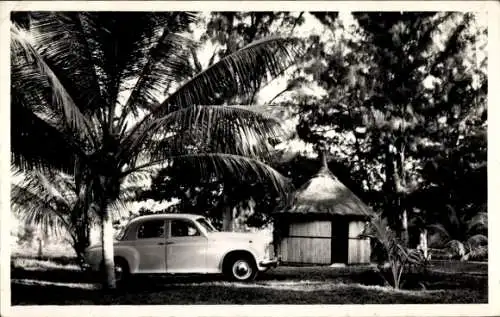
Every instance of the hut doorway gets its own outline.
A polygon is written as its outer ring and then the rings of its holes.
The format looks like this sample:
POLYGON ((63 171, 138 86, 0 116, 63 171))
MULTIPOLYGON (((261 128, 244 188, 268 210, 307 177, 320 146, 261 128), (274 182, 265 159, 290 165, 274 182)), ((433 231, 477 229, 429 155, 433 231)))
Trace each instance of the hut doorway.
POLYGON ((331 263, 348 263, 348 223, 343 219, 334 219, 331 223, 331 229, 332 227, 331 236, 331 263))

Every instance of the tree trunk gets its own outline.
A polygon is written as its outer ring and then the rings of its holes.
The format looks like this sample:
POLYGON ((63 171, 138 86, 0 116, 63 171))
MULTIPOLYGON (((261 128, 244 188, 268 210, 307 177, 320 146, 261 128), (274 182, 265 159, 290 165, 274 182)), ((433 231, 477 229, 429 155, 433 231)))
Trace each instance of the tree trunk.
POLYGON ((402 208, 401 213, 401 239, 403 243, 404 246, 408 247, 409 245, 409 241, 408 222, 408 218, 407 211, 404 207, 400 205, 400 208, 402 208))
POLYGON ((234 227, 234 223, 233 210, 232 204, 227 194, 225 193, 223 197, 223 202, 222 223, 222 231, 233 231, 234 227))
POLYGON ((383 185, 383 190, 385 194, 385 205, 384 209, 388 222, 389 226, 393 229, 397 231, 399 230, 398 221, 397 199, 396 194, 396 169, 393 152, 394 152, 394 147, 389 139, 386 139, 385 158, 385 181, 383 185))
POLYGON ((386 169, 386 180, 384 186, 384 190, 387 196, 385 209, 389 220, 389 225, 395 230, 403 245, 407 247, 409 242, 408 221, 408 216, 407 211, 402 201, 405 194, 406 187, 404 165, 404 156, 401 149, 393 144, 389 139, 386 139, 387 144, 385 156, 386 169))
POLYGON ((114 259, 113 236, 113 231, 112 220, 110 216, 107 212, 104 213, 101 224, 102 228, 102 233, 101 237, 102 241, 102 247, 103 269, 104 277, 102 282, 105 289, 112 289, 116 288, 116 284, 114 266, 114 259))
POLYGON ((226 204, 226 205, 224 208, 222 218, 223 222, 222 231, 232 231, 233 229, 233 220, 234 222, 233 215, 233 208, 226 204))
POLYGON ((423 229, 420 234, 420 238, 419 245, 420 248, 423 252, 425 259, 428 259, 428 253, 427 234, 427 230, 425 229, 423 229))

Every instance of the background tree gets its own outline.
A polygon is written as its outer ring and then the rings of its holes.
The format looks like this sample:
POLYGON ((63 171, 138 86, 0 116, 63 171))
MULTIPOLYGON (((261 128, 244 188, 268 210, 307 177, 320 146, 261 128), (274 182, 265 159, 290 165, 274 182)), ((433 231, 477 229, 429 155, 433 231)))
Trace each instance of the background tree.
MULTIPOLYGON (((319 38, 313 61, 301 70, 328 94, 323 98, 307 97, 298 99, 300 119, 297 129, 298 136, 307 143, 327 142, 332 145, 332 156, 351 168, 351 177, 361 184, 366 196, 374 199, 372 205, 381 208, 399 237, 408 242, 407 223, 414 206, 410 194, 435 178, 431 174, 438 168, 437 161, 443 165, 458 146, 474 148, 472 157, 477 157, 476 166, 484 164, 486 114, 485 103, 486 89, 485 28, 477 26, 478 18, 472 14, 454 13, 353 13, 354 20, 349 22, 339 17, 324 25, 331 35, 319 38)), ((451 204, 462 205, 456 195, 451 204)), ((455 152, 456 160, 466 152, 455 152)), ((457 174, 456 166, 449 170, 457 174)))

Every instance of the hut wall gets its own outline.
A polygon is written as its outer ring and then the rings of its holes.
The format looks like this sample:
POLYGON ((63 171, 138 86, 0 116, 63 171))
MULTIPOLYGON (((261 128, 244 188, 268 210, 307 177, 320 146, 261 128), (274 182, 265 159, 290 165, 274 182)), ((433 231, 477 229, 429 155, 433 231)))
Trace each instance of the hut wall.
POLYGON ((349 224, 349 230, 348 253, 348 264, 362 264, 369 263, 370 259, 371 251, 370 242, 368 238, 360 238, 359 235, 364 231, 365 221, 351 221, 349 224))
POLYGON ((330 221, 310 221, 306 222, 289 223, 289 231, 287 236, 283 238, 280 249, 283 262, 288 263, 315 264, 327 264, 331 263, 331 235, 332 229, 330 221))

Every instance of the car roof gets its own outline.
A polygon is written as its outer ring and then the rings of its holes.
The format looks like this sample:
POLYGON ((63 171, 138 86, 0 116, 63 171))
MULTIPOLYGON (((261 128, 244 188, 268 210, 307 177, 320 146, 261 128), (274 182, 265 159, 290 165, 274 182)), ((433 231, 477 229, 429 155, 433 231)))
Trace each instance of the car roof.
POLYGON ((146 215, 140 216, 135 218, 130 221, 130 224, 140 221, 150 220, 177 219, 185 219, 194 220, 204 216, 194 214, 180 213, 163 213, 161 214, 156 214, 146 215))

